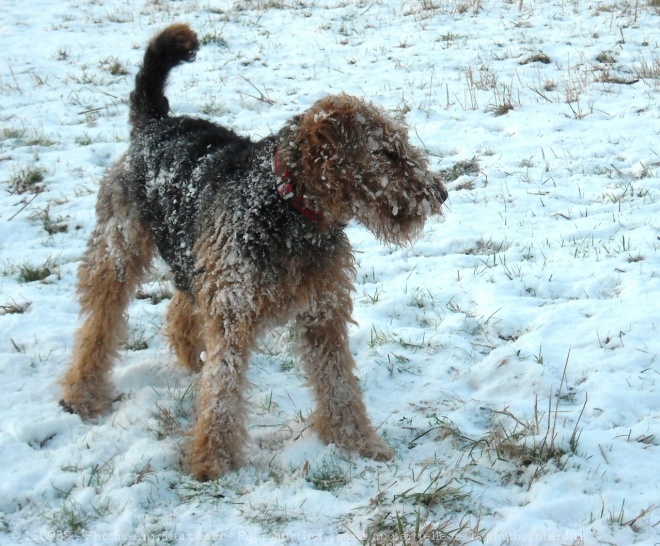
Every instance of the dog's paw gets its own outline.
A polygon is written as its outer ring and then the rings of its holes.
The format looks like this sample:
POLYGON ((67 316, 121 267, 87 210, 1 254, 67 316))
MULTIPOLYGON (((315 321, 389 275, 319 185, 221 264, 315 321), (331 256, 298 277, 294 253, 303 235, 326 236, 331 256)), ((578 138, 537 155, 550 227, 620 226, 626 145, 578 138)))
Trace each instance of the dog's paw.
POLYGON ((112 406, 112 385, 106 381, 97 382, 93 384, 73 378, 70 372, 61 382, 63 388, 62 397, 59 402, 60 406, 66 413, 77 414, 83 419, 89 419, 97 416, 107 411, 112 406))
POLYGON ((357 451, 362 456, 377 461, 387 461, 392 459, 394 455, 394 450, 383 440, 376 436, 360 446, 357 451))
POLYGON ((110 404, 110 400, 91 400, 87 398, 83 399, 75 399, 68 397, 59 400, 59 404, 63 411, 72 414, 78 414, 83 419, 90 419, 99 415, 105 412, 109 409, 110 404))
POLYGON ((217 451, 212 450, 200 449, 196 446, 195 441, 191 447, 188 461, 190 474, 198 481, 203 482, 216 480, 224 475, 234 468, 234 465, 217 451))
POLYGON ((342 449, 356 453, 363 457, 378 461, 384 461, 392 459, 394 455, 394 451, 375 431, 372 425, 364 418, 362 422, 342 426, 332 425, 331 420, 322 414, 315 414, 314 428, 323 442, 327 444, 333 444, 342 449), (353 431, 349 434, 345 433, 347 429, 353 431))
POLYGON ((192 432, 192 438, 189 448, 188 462, 190 474, 199 481, 209 481, 217 479, 225 474, 242 466, 244 461, 241 446, 242 444, 237 436, 229 431, 229 427, 223 426, 218 427, 218 422, 200 419, 192 432), (216 434, 209 432, 219 429, 225 434, 216 434))
POLYGON ((228 467, 220 462, 209 457, 209 458, 196 457, 193 455, 190 460, 190 474, 197 480, 201 482, 213 481, 221 477, 229 471, 228 467))

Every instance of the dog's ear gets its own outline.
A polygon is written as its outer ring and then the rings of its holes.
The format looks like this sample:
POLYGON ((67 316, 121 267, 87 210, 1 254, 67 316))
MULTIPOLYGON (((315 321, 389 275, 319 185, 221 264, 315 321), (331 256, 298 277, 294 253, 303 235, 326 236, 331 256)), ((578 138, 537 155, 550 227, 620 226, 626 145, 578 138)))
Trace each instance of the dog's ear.
POLYGON ((354 143, 361 141, 364 136, 364 127, 360 120, 358 113, 361 103, 350 97, 341 95, 337 96, 331 96, 317 103, 317 108, 311 113, 313 117, 311 124, 314 136, 321 143, 333 150, 344 148, 344 153, 348 153, 354 143))
POLYGON ((318 147, 325 152, 334 154, 334 153, 340 145, 342 138, 346 139, 345 114, 337 110, 333 110, 328 112, 324 111, 316 113, 311 128, 311 137, 318 147))

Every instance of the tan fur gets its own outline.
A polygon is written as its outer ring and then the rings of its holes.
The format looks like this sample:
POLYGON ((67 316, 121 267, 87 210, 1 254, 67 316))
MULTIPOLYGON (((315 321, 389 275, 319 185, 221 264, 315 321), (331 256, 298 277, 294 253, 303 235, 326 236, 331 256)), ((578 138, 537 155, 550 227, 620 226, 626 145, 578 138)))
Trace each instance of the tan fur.
POLYGON ((204 349, 200 328, 200 320, 197 314, 194 302, 190 295, 176 290, 168 307, 164 334, 168 337, 169 343, 181 363, 191 372, 199 372, 202 367, 201 355, 204 349))
POLYGON ((125 335, 124 313, 152 259, 153 245, 150 233, 142 224, 131 206, 127 203, 121 190, 120 178, 129 174, 125 156, 106 175, 100 185, 96 210, 97 216, 97 225, 90 238, 87 249, 78 273, 78 284, 83 322, 77 334, 73 351, 73 363, 61 381, 63 388, 62 402, 84 417, 92 417, 107 409, 111 402, 112 388, 108 377, 112 364, 117 355, 117 347, 125 335))

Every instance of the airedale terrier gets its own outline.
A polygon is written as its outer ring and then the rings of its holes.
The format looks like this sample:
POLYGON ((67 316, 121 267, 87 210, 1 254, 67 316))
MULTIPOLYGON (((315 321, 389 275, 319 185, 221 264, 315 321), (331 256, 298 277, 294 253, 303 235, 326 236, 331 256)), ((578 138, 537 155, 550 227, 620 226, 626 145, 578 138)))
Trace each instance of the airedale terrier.
POLYGON ((409 244, 420 232, 427 217, 439 213, 448 194, 440 178, 428 170, 426 157, 407 142, 407 130, 365 101, 345 95, 328 96, 288 122, 278 133, 256 142, 202 119, 170 116, 164 89, 171 68, 194 59, 199 46, 195 33, 186 25, 175 23, 150 41, 130 99, 131 143, 128 151, 102 180, 96 210, 98 219, 79 270, 79 293, 84 320, 76 336, 71 367, 63 378, 62 406, 86 418, 105 411, 112 403, 110 370, 125 329, 124 313, 157 249, 171 269, 176 289, 167 313, 166 330, 171 345, 186 368, 200 372, 197 417, 192 435, 189 460, 191 474, 201 480, 213 479, 242 464, 247 437, 245 392, 247 362, 260 334, 280 324, 293 323, 299 344, 299 353, 317 404, 312 423, 322 440, 377 460, 388 460, 394 452, 377 434, 367 415, 349 347, 347 324, 351 322, 354 257, 343 228, 354 218, 386 243, 409 244))

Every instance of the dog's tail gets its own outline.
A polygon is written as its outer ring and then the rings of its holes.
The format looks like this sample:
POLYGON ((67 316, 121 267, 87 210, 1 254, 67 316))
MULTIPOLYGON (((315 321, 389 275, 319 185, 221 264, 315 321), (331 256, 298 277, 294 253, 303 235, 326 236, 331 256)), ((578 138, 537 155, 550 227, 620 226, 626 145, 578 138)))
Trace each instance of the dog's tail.
POLYGON ((141 129, 149 120, 167 117, 169 110, 169 103, 164 94, 164 90, 170 70, 181 63, 194 61, 199 44, 196 34, 185 24, 173 24, 162 31, 151 40, 144 55, 143 64, 136 77, 135 88, 130 97, 130 121, 135 129, 141 129))

